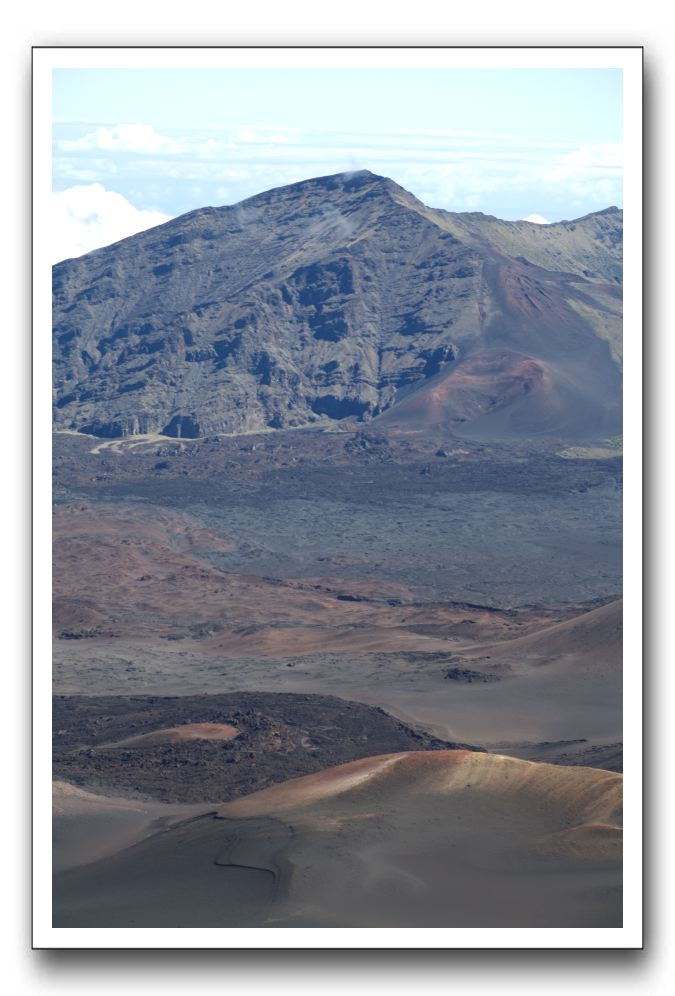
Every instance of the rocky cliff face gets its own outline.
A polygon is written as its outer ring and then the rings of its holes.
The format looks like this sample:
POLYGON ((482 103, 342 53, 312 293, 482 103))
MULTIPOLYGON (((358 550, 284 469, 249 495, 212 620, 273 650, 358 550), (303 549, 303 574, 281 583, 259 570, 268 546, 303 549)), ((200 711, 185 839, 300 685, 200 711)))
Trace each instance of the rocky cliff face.
POLYGON ((583 437, 620 431, 621 253, 622 213, 614 208, 575 221, 543 226, 429 209, 392 181, 366 171, 319 178, 270 191, 231 207, 202 209, 93 253, 56 265, 53 278, 54 426, 109 437, 149 432, 182 437, 373 420, 386 424, 432 425, 453 431, 506 435, 539 432, 583 437))

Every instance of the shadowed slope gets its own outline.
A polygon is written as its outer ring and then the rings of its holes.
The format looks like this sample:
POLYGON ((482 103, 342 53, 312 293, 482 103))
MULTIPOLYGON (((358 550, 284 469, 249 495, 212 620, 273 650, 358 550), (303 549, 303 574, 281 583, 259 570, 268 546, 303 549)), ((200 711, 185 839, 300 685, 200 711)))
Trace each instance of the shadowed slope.
POLYGON ((541 628, 534 632, 495 644, 484 644, 466 651, 467 658, 474 656, 482 659, 489 652, 491 662, 509 661, 516 674, 531 670, 533 666, 549 666, 562 659, 561 667, 568 671, 571 677, 593 676, 607 680, 614 686, 621 680, 623 600, 619 599, 563 622, 541 628))
MULTIPOLYGON (((452 668, 473 670, 477 675, 497 673, 503 680, 493 684, 447 682, 453 686, 445 701, 445 734, 459 737, 468 729, 482 742, 521 745, 526 741, 536 742, 581 737, 591 745, 616 745, 622 738, 622 601, 618 600, 569 620, 511 640, 464 648, 452 658, 452 668)), ((438 729, 432 707, 420 719, 428 728, 438 729)))
POLYGON ((442 751, 431 754, 406 753, 369 758, 277 786, 220 807, 216 813, 180 826, 89 867, 65 873, 56 879, 56 923, 73 926, 87 918, 100 925, 135 925, 392 926, 612 926, 620 925, 621 776, 593 769, 559 767, 461 751, 442 751))
POLYGON ((569 620, 528 635, 527 640, 518 637, 519 645, 533 648, 546 648, 547 652, 566 653, 574 653, 583 652, 597 660, 601 658, 616 664, 616 653, 620 651, 622 638, 623 599, 619 599, 569 620))
POLYGON ((52 836, 53 842, 52 859, 54 872, 91 863, 117 852, 171 824, 203 812, 203 806, 171 805, 144 799, 95 794, 63 781, 54 780, 52 792, 52 836))

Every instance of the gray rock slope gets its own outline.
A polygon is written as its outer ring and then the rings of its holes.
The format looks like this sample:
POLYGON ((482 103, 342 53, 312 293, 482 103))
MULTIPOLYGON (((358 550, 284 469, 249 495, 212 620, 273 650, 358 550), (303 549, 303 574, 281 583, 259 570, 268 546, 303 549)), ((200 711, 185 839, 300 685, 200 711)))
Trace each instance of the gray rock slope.
POLYGON ((374 420, 382 424, 508 435, 542 432, 572 436, 594 436, 620 431, 621 347, 622 213, 616 208, 549 226, 503 221, 480 214, 456 214, 428 208, 391 180, 364 171, 318 178, 269 191, 232 206, 201 209, 105 248, 53 267, 54 427, 111 437, 150 432, 183 437, 374 420))

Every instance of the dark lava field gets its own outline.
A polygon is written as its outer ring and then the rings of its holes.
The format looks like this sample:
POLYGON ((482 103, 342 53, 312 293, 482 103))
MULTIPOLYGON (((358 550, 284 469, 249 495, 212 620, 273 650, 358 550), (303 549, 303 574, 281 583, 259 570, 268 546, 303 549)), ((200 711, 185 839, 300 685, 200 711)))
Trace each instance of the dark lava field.
POLYGON ((405 726, 379 709, 332 697, 313 695, 237 693, 226 695, 163 697, 54 697, 54 776, 98 791, 145 796, 167 802, 223 802, 283 781, 368 756, 405 751, 480 748, 443 741, 405 726), (190 730, 199 723, 198 737, 172 741, 168 737, 148 740, 143 736, 164 729, 190 730), (227 724, 237 733, 230 740, 211 739, 205 724, 227 724))

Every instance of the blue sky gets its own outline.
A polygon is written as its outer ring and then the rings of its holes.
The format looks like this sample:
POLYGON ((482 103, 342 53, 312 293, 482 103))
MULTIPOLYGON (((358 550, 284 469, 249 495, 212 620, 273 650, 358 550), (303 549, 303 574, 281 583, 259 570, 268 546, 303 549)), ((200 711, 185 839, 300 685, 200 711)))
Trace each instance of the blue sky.
POLYGON ((557 222, 622 202, 622 71, 605 69, 273 69, 155 69, 66 69, 53 72, 53 173, 56 241, 54 259, 76 255, 200 206, 233 203, 272 187, 319 175, 364 168, 391 177, 431 206, 457 211, 477 210, 511 220, 531 217, 557 222))

